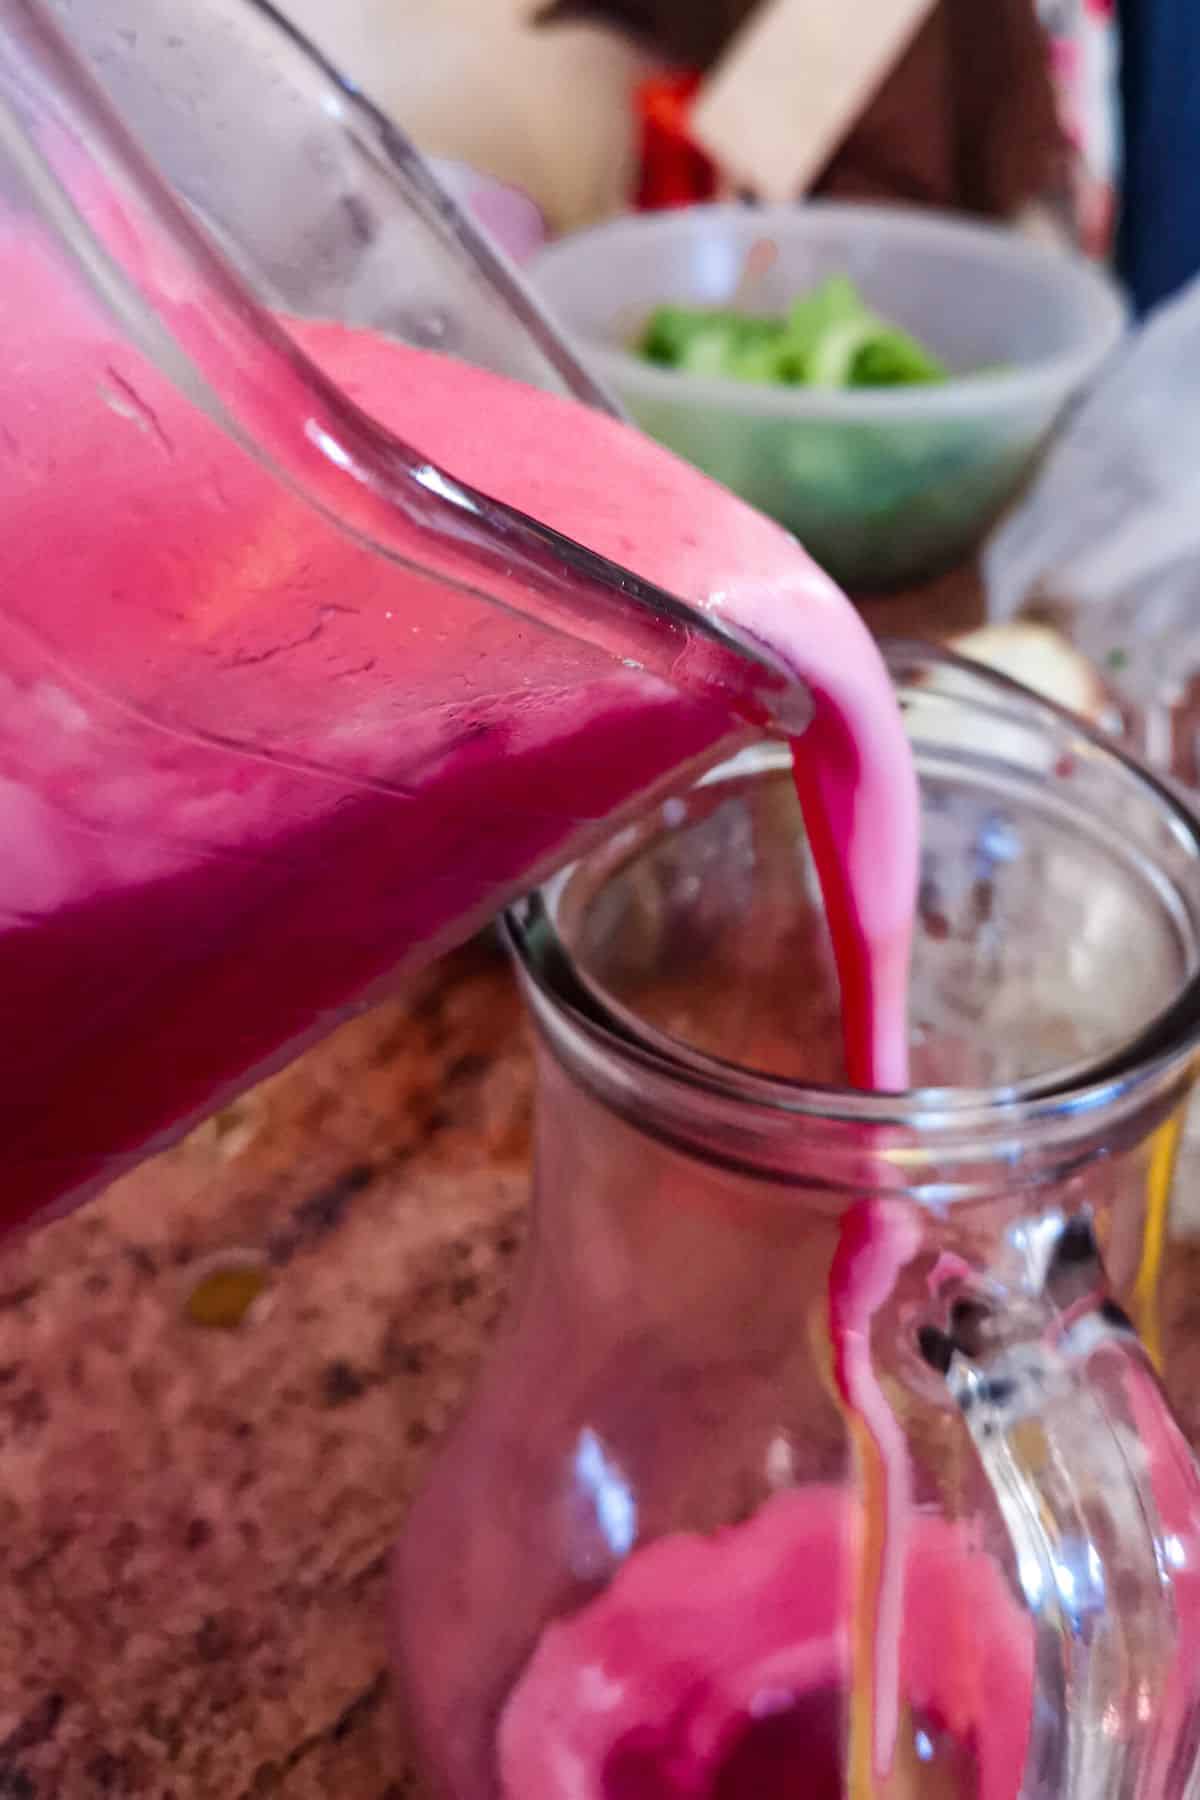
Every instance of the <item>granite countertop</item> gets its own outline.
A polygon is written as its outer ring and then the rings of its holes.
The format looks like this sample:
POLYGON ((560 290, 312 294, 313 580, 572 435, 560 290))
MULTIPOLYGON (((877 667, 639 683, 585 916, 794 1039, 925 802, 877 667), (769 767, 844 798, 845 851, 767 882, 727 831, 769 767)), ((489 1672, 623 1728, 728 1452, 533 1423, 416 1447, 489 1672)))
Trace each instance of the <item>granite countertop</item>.
POLYGON ((521 1234, 529 1148, 533 1072, 516 993, 500 952, 485 939, 444 961, 77 1215, 5 1251, 0 1270, 0 1795, 15 1800, 137 1794, 168 1800, 236 1800, 236 1796, 392 1800, 420 1793, 387 1698, 383 1625, 387 1557, 415 1483, 470 1377, 501 1306, 521 1234), (240 1327, 201 1325, 190 1316, 198 1277, 232 1252, 253 1254, 267 1284, 240 1327))
MULTIPOLYGON (((393 1000, 363 1016, 82 1212, 5 1251, 0 1271, 0 1800, 139 1795, 167 1799, 399 1800, 422 1795, 389 1697, 383 1629, 387 1559, 411 1494, 476 1365, 501 1308, 522 1232, 533 1095, 528 1038, 510 975, 493 941, 485 938, 404 983, 393 1000), (240 1324, 216 1324, 213 1267, 263 1288, 240 1324)), ((1200 1358, 1200 1252, 1173 1256, 1169 1277, 1176 1392, 1200 1427, 1200 1385, 1187 1377, 1200 1358)))

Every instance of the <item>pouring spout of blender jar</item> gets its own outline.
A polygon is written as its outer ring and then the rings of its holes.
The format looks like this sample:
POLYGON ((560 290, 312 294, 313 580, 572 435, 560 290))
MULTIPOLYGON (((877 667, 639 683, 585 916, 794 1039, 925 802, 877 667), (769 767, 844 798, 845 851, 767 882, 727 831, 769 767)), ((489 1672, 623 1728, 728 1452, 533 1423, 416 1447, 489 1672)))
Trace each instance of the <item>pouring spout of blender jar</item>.
MULTIPOLYGON (((725 709, 735 718, 794 737, 812 718, 810 694, 767 648, 751 642, 717 618, 532 518, 460 482, 371 419, 316 366, 258 300, 138 147, 39 0, 0 0, 0 85, 13 99, 0 106, 0 142, 60 239, 126 331, 177 385, 278 478, 342 530, 381 554, 569 636, 725 709), (115 206, 87 204, 97 191, 115 206)), ((390 123, 321 64, 331 83, 331 103, 360 108, 380 147, 408 182, 417 168, 422 196, 453 229, 460 253, 479 261, 481 276, 520 317, 560 374, 578 365, 510 271, 390 123)), ((592 402, 612 406, 586 376, 569 383, 592 402)))

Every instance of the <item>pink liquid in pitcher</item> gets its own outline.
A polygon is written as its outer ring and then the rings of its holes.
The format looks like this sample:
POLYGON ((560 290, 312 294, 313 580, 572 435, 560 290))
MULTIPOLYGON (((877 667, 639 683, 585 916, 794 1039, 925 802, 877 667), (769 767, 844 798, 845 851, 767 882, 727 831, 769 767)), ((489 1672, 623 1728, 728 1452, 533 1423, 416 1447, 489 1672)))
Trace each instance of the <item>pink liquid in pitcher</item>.
MULTIPOLYGON (((750 1521, 707 1538, 677 1533, 632 1556, 599 1599, 546 1631, 503 1717, 499 1734, 500 1780, 508 1800, 829 1800, 840 1800, 845 1790, 843 1699, 854 1678, 846 1626, 852 1603, 845 1577, 852 1565, 845 1498, 836 1488, 809 1488, 776 1496, 750 1521)), ((996 1565, 958 1526, 924 1517, 911 1535, 903 1572, 904 1614, 902 1644, 904 1731, 894 1763, 904 1800, 1015 1800, 1023 1770, 1032 1675, 1032 1639, 996 1565)))
MULTIPOLYGON (((728 735, 729 715, 359 547, 278 485, 118 335, 30 227, 1 241, 0 328, 7 351, 0 422, 0 481, 6 528, 0 543, 0 823, 7 852, 0 878, 0 1134, 6 1150, 0 1226, 75 1202, 327 1026, 408 957, 428 957, 471 930, 607 819, 728 735)), ((865 694, 871 716, 846 734, 847 745, 898 732, 885 682, 858 620, 789 536, 631 431, 577 406, 364 333, 318 324, 296 329, 316 358, 354 396, 457 475, 686 595, 720 604, 778 642, 794 640, 827 664, 830 691, 865 694)), ((909 883, 903 868, 890 891, 873 881, 863 931, 886 938, 900 967, 909 883)), ((181 318, 198 304, 162 279, 164 309, 181 318)), ((888 786, 905 791, 902 752, 888 786)))

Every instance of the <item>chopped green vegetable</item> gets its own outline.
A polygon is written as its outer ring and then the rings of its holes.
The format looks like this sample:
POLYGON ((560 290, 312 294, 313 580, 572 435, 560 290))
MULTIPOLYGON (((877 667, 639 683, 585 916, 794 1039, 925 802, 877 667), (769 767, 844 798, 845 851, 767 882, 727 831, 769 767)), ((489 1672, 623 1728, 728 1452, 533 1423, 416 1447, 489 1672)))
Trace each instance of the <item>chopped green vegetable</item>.
POLYGON ((852 283, 845 276, 834 276, 794 303, 787 316, 786 327, 790 349, 797 359, 810 365, 820 354, 825 343, 848 327, 862 327, 864 323, 874 329, 878 323, 865 307, 852 283))
POLYGON ((647 360, 689 373, 744 382, 811 386, 829 389, 926 384, 947 380, 948 374, 942 363, 907 333, 879 317, 867 306, 848 277, 834 276, 795 302, 786 316, 753 315, 725 309, 664 305, 654 311, 639 343, 640 352, 647 360))
POLYGON ((853 386, 860 387, 935 384, 946 381, 949 377, 947 369, 920 344, 903 332, 893 330, 884 335, 878 335, 861 346, 853 362, 850 379, 853 386))
POLYGON ((689 344, 694 337, 703 333, 722 319, 723 315, 714 310, 691 309, 677 306, 661 306, 654 312, 647 326, 641 345, 642 354, 649 360, 672 366, 680 366, 689 344))

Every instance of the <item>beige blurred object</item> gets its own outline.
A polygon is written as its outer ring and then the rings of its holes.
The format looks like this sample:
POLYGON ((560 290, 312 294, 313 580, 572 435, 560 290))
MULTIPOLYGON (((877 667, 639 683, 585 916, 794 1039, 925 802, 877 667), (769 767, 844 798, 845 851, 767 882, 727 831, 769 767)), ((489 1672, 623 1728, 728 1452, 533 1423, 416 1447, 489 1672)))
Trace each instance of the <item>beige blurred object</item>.
POLYGON ((555 230, 571 230, 624 207, 633 183, 637 148, 633 108, 633 89, 658 63, 617 30, 600 23, 573 21, 535 28, 531 0, 280 0, 285 13, 427 152, 459 160, 528 191, 555 230))
MULTIPOLYGON (((1037 623, 1022 621, 996 626, 989 625, 948 639, 948 647, 967 659, 1021 683, 1036 694, 1075 713, 1095 729, 1107 726, 1106 694, 1098 673, 1054 628, 1037 623)), ((940 696, 917 691, 906 704, 906 724, 922 741, 956 750, 966 749, 1031 770, 1038 766, 1045 777, 1053 775, 1057 750, 1048 743, 1034 746, 1023 722, 1013 720, 1002 704, 991 704, 965 712, 946 708, 940 696)))
POLYGON ((934 0, 855 0, 850 15, 840 0, 767 0, 744 24, 709 75, 691 115, 692 134, 721 168, 765 200, 786 201, 809 188, 858 117, 867 109, 934 6, 934 0))
POLYGON ((1057 630, 1040 622, 1019 620, 988 624, 951 639, 951 649, 1023 684, 1042 696, 1081 715, 1093 725, 1106 725, 1111 708, 1109 696, 1097 668, 1057 630))

